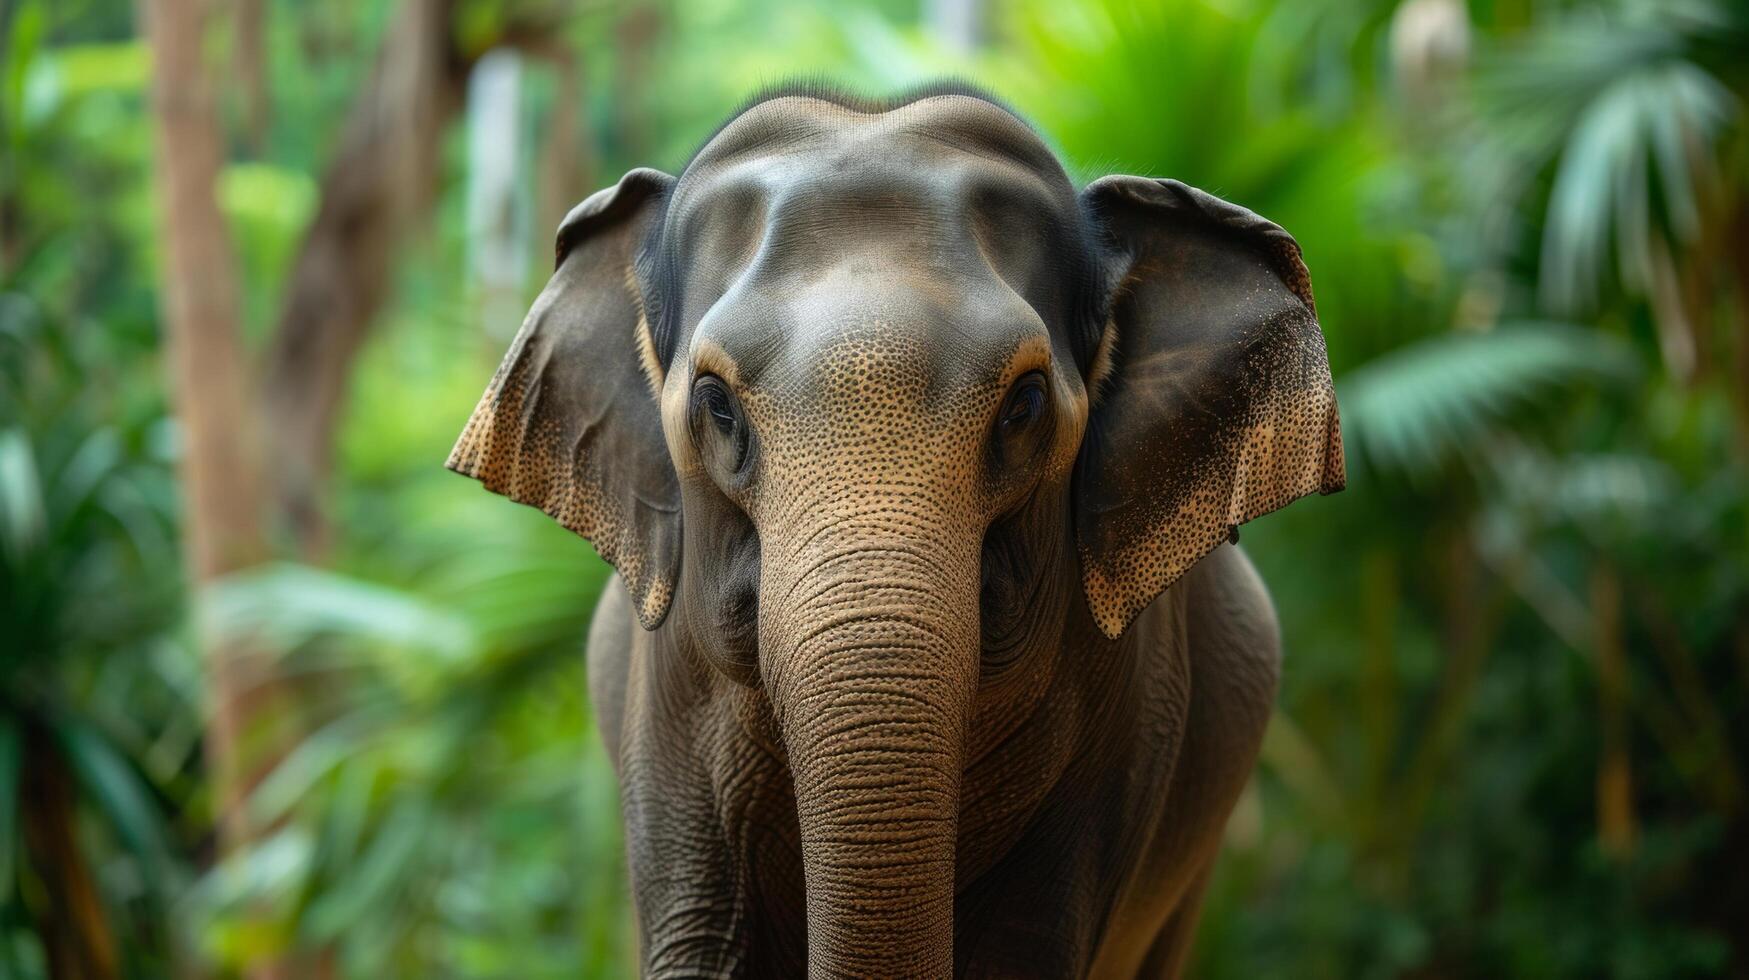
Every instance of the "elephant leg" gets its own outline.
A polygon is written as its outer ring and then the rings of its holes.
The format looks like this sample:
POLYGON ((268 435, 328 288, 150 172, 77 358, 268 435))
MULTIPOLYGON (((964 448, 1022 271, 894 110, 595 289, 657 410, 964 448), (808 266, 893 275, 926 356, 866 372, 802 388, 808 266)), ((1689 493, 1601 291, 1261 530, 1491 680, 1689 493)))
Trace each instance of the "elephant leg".
POLYGON ((1280 633, 1272 604, 1258 574, 1240 549, 1225 544, 1206 557, 1184 580, 1188 639, 1193 651, 1192 697, 1185 753, 1173 778, 1172 799, 1194 802, 1195 818, 1185 819, 1166 838, 1166 861, 1198 869, 1186 884, 1155 939, 1138 975, 1145 977, 1177 977, 1189 958, 1191 942, 1227 820, 1252 772, 1273 705, 1281 661, 1280 633))
POLYGON ((705 788, 691 783, 656 788, 638 777, 639 760, 635 748, 630 748, 623 804, 627 833, 628 865, 638 917, 643 977, 732 977, 748 975, 749 964, 749 903, 737 880, 719 835, 713 832, 714 809, 705 788))
POLYGON ((1238 548, 1225 544, 1206 557, 1185 579, 1186 628, 1194 669, 1186 748, 1173 779, 1172 799, 1186 802, 1190 811, 1164 836, 1161 856, 1169 864, 1198 869, 1185 885, 1156 936, 1138 977, 1177 977, 1188 962, 1194 932, 1227 819, 1252 772, 1273 705, 1281 660, 1279 629, 1272 604, 1253 566, 1238 548))
POLYGON ((628 594, 620 577, 615 573, 605 585, 592 616, 588 632, 586 652, 588 691, 597 726, 609 758, 618 773, 621 769, 621 746, 625 712, 626 684, 635 624, 628 594))
MULTIPOLYGON (((1155 832, 1146 845, 1095 973, 1102 977, 1160 976, 1157 966, 1181 968, 1187 946, 1208 871, 1217 857, 1227 820, 1252 772, 1272 707, 1280 662, 1280 643, 1274 612, 1255 572, 1239 548, 1224 544, 1202 560, 1169 594, 1183 611, 1183 635, 1190 671, 1184 739, 1155 832)), ((1158 602, 1138 621, 1137 629, 1153 629, 1152 637, 1171 636, 1173 605, 1158 602)))
POLYGON ((800 928, 801 878, 794 800, 783 768, 745 738, 733 701, 719 700, 694 685, 699 674, 661 636, 638 627, 629 592, 616 574, 605 587, 590 627, 587 653, 589 693, 603 741, 619 777, 629 873, 637 911, 645 977, 745 975, 751 964, 777 964, 782 975, 798 975, 805 970, 806 938, 800 928))
POLYGON ((728 977, 748 974, 752 912, 743 874, 739 873, 727 841, 714 777, 719 771, 716 758, 730 729, 723 722, 723 704, 712 699, 700 665, 689 660, 662 632, 645 632, 631 620, 623 588, 618 608, 626 613, 632 641, 623 674, 623 716, 619 721, 619 779, 629 874, 638 917, 643 977, 728 977))
POLYGON ((1188 961, 1195 932, 1212 869, 1212 863, 1203 869, 1189 885, 1178 907, 1168 918, 1155 938, 1137 974, 1138 978, 1167 980, 1181 976, 1188 961))

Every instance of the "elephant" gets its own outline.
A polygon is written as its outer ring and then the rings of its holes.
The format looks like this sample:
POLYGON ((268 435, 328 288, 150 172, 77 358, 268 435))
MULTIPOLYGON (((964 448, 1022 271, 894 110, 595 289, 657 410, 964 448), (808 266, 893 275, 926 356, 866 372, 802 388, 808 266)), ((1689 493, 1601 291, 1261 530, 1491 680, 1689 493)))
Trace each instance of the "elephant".
POLYGON ((447 465, 587 538, 614 569, 586 641, 589 697, 618 781, 643 974, 651 976, 1173 976, 1182 969, 1226 820, 1255 765, 1280 674, 1280 629, 1264 584, 1236 544, 1238 524, 1346 482, 1337 405, 1307 271, 1293 237, 1250 211, 1173 180, 1108 175, 1077 191, 1055 153, 1018 113, 976 88, 944 83, 878 101, 811 84, 759 94, 705 141, 676 176, 640 167, 573 208, 556 232, 556 268, 462 432, 447 465))

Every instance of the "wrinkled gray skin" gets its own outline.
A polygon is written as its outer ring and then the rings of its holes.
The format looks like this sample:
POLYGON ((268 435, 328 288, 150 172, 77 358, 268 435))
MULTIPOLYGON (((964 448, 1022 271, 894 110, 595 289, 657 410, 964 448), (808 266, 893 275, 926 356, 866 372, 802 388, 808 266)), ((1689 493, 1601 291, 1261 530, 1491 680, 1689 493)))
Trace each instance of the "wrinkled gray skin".
POLYGON ((618 569, 589 634, 589 685, 603 737, 618 770, 645 973, 657 976, 1164 976, 1181 968, 1225 820, 1253 765, 1278 678, 1278 630, 1264 586, 1230 538, 1237 523, 1343 481, 1339 428, 1308 281, 1292 238, 1263 219, 1175 182, 1109 177, 1077 193, 1039 137, 1007 111, 974 94, 943 91, 878 105, 812 92, 758 101, 721 130, 677 178, 640 170, 576 208, 559 232, 559 267, 463 435, 450 465, 584 533, 618 569))

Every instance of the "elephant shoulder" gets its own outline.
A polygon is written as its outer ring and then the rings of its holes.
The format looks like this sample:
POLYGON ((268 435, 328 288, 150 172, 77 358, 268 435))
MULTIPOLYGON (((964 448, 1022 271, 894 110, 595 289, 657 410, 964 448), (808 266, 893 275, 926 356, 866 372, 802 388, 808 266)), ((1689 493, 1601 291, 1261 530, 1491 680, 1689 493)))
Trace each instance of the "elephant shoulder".
POLYGON ((1282 657, 1280 629, 1272 601, 1255 567, 1236 545, 1222 544, 1194 565, 1172 588, 1147 607, 1136 623, 1143 659, 1163 680, 1157 685, 1165 698, 1176 703, 1173 713, 1183 710, 1193 743, 1217 743, 1221 752, 1248 764, 1273 705, 1282 657))
POLYGON ((1258 722, 1265 721, 1274 697, 1282 656, 1280 626, 1269 593, 1255 567, 1236 545, 1223 545, 1208 555, 1186 577, 1184 603, 1186 638, 1191 651, 1194 688, 1216 696, 1228 709, 1249 706, 1262 710, 1258 722))
POLYGON ((1255 763, 1272 707, 1280 665, 1280 637, 1273 606, 1254 567, 1237 547, 1224 544, 1201 560, 1138 618, 1146 659, 1172 680, 1163 688, 1174 702, 1163 714, 1181 720, 1181 735, 1160 784, 1148 788, 1147 795, 1157 802, 1151 830, 1096 962, 1095 976, 1136 976, 1148 965, 1181 962, 1207 874, 1217 852, 1227 820, 1255 763))
POLYGON ((1175 789, 1188 790, 1192 797, 1208 803, 1223 819, 1254 765, 1274 704, 1282 660, 1281 631, 1271 599, 1254 566, 1236 545, 1222 545, 1201 561, 1185 578, 1182 602, 1184 638, 1191 673, 1185 751, 1180 760, 1175 789))
POLYGON ((1237 547, 1223 544, 1186 577, 1184 633, 1191 673, 1185 744, 1173 778, 1173 801, 1202 817, 1188 822, 1203 825, 1205 842, 1211 853, 1225 822, 1255 764, 1274 705, 1281 664, 1281 635, 1273 605, 1255 568, 1237 547))

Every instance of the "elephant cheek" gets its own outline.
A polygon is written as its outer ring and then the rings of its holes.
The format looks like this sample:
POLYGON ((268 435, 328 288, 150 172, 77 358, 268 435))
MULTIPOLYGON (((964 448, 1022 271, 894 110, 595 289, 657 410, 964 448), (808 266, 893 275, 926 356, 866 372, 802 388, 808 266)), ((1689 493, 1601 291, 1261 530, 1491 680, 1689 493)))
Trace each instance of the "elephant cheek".
POLYGON ((718 501, 714 508, 700 507, 693 511, 701 518, 689 521, 684 571, 678 603, 686 620, 688 637, 704 661, 725 678, 750 689, 759 686, 758 627, 760 568, 760 541, 754 527, 739 510, 718 501))

